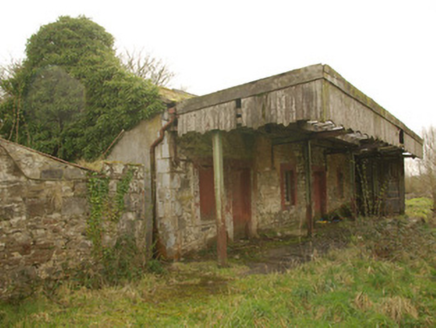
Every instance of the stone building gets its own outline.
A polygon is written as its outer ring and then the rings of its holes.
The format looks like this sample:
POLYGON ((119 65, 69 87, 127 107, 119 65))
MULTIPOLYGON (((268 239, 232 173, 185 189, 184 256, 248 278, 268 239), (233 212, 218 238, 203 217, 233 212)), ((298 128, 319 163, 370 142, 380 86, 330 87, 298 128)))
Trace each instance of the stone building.
POLYGON ((390 215, 404 212, 404 156, 422 156, 422 139, 387 111, 354 87, 327 65, 315 65, 176 103, 166 112, 140 124, 124 135, 111 152, 108 159, 144 164, 148 210, 148 245, 155 239, 162 255, 175 259, 186 252, 203 248, 217 237, 217 229, 229 239, 253 237, 262 229, 290 227, 305 229, 311 234, 315 220, 333 215, 390 215))

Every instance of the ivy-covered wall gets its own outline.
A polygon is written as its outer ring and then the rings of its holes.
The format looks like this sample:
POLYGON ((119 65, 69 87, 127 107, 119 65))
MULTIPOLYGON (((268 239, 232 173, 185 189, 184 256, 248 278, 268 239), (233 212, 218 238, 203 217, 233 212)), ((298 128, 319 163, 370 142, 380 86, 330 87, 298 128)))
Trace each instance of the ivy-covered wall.
POLYGON ((33 284, 46 280, 61 278, 66 272, 70 274, 85 263, 96 263, 112 256, 111 250, 121 241, 132 240, 136 250, 143 250, 145 246, 144 183, 143 165, 104 162, 102 172, 96 172, 67 163, 13 143, 0 139, 0 298, 19 293, 28 293, 33 284))

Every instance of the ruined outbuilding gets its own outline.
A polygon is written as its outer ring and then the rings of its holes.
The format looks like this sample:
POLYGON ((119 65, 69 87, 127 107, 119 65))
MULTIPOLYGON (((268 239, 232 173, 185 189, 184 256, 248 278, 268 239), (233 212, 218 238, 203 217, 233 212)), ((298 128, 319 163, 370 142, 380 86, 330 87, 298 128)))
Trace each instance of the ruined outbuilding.
POLYGON ((144 178, 142 165, 133 165, 118 163, 104 163, 100 172, 79 166, 0 138, 0 300, 11 296, 22 297, 30 294, 35 286, 47 279, 55 280, 64 277, 66 273, 80 271, 88 264, 95 264, 100 258, 95 251, 110 250, 127 235, 139 249, 144 249, 145 234, 144 203, 144 178), (118 211, 115 206, 105 206, 101 211, 101 218, 96 213, 96 205, 116 204, 117 194, 122 204, 122 209, 118 211), (102 192, 98 198, 96 193, 90 194, 97 181, 101 182, 102 192))
POLYGON ((391 114, 354 87, 328 65, 314 65, 210 94, 181 101, 165 113, 143 122, 123 136, 110 154, 109 159, 143 164, 150 170, 145 174, 148 209, 148 246, 155 237, 161 254, 175 259, 187 252, 205 247, 218 236, 230 239, 254 237, 260 230, 287 227, 313 232, 313 221, 331 216, 378 215, 390 215, 404 213, 404 156, 422 156, 422 139, 391 114))

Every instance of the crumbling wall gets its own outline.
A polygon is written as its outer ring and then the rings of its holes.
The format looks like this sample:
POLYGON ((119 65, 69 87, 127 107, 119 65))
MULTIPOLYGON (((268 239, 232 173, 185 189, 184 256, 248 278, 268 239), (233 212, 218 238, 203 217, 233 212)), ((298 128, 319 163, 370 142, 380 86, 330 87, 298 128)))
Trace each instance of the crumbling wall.
MULTIPOLYGON (((251 168, 251 231, 253 235, 262 230, 274 228, 286 228, 305 232, 306 216, 306 170, 304 154, 305 142, 292 142, 275 146, 271 139, 260 134, 243 135, 243 133, 233 131, 228 133, 223 133, 224 171, 227 200, 225 216, 228 237, 231 241, 234 236, 233 226, 232 189, 232 171, 237 165, 251 168), (284 166, 293 168, 295 175, 295 204, 283 206, 283 181, 282 170, 284 166)), ((200 205, 199 170, 203 167, 212 165, 212 143, 209 135, 190 134, 178 139, 174 134, 167 133, 167 138, 159 145, 156 153, 157 183, 157 219, 160 239, 166 256, 176 258, 187 252, 203 249, 216 238, 216 220, 205 220, 201 218, 200 205)), ((326 148, 313 144, 312 149, 312 167, 325 170, 326 174, 326 210, 331 211, 350 203, 351 191, 350 162, 347 154, 326 154, 326 148), (338 178, 338 171, 342 175, 338 178)), ((213 190, 212 184, 209 192, 213 190)))
POLYGON ((257 193, 256 198, 256 218, 259 230, 274 227, 294 226, 299 228, 305 217, 305 169, 303 155, 303 145, 300 143, 291 143, 280 145, 273 145, 271 140, 260 136, 257 140, 256 155, 255 159, 256 163, 257 189, 253 192, 257 193), (290 165, 295 171, 296 185, 295 189, 296 193, 296 200, 295 204, 283 209, 281 198, 281 169, 282 165, 290 165))
MULTIPOLYGON (((306 170, 304 154, 305 141, 298 141, 275 145, 270 135, 250 130, 234 130, 229 132, 223 132, 224 174, 227 199, 225 213, 227 234, 230 241, 236 235, 233 224, 233 191, 235 171, 242 167, 249 169, 251 190, 251 219, 249 235, 254 237, 258 230, 283 227, 297 229, 303 233, 306 220, 306 170), (291 166, 295 173, 295 204, 283 207, 283 181, 282 166, 291 166)), ((200 209, 200 170, 205 167, 212 167, 212 141, 210 133, 201 134, 192 132, 179 137, 171 129, 165 132, 165 138, 155 147, 156 171, 156 223, 158 234, 158 247, 161 254, 170 258, 178 258, 190 251, 196 251, 204 248, 216 239, 216 220, 202 217, 200 209)), ((324 168, 326 172, 327 196, 327 209, 331 210, 349 201, 345 198, 351 194, 349 161, 347 155, 327 155, 326 148, 313 143, 312 150, 312 166, 320 168, 324 168), (344 199, 337 199, 337 170, 342 172, 344 199)), ((144 121, 130 133, 125 135, 115 147, 109 158, 115 160, 129 160, 149 164, 148 156, 151 143, 157 138, 159 129, 166 123, 164 114, 149 121, 144 121), (136 146, 141 143, 141 147, 136 146)), ((213 192, 214 184, 210 183, 208 192, 213 192)), ((150 177, 146 175, 145 180, 148 186, 150 177)))
POLYGON ((34 283, 42 279, 59 278, 66 269, 75 267, 84 261, 91 261, 95 245, 89 235, 89 216, 91 209, 89 197, 89 179, 99 177, 108 181, 108 196, 117 194, 117 187, 127 172, 131 172, 124 198, 124 206, 121 217, 114 223, 100 222, 102 235, 102 244, 109 247, 114 244, 120 234, 132 234, 136 239, 140 248, 144 235, 143 215, 144 200, 143 193, 143 168, 139 166, 124 165, 119 163, 106 163, 102 173, 97 173, 51 157, 13 143, 0 139, 0 296, 9 295, 24 285, 34 283))

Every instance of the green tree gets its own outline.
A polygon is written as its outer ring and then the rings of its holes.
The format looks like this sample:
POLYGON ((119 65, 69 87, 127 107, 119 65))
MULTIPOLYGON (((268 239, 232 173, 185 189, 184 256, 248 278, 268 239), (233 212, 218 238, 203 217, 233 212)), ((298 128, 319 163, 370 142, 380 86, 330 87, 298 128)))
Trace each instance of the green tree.
POLYGON ((32 127, 32 139, 33 143, 38 145, 38 149, 46 153, 56 155, 63 158, 68 158, 72 155, 69 151, 72 147, 66 147, 69 143, 71 129, 74 129, 76 123, 80 118, 80 114, 84 112, 85 108, 85 88, 78 80, 73 78, 60 66, 48 66, 38 71, 28 89, 26 97, 26 118, 27 122, 33 122, 32 127))
POLYGON ((156 86, 126 70, 115 55, 114 39, 104 28, 85 17, 74 18, 63 16, 53 23, 41 27, 39 31, 28 39, 26 50, 26 58, 21 66, 16 69, 10 78, 2 79, 1 84, 4 94, 0 107, 0 117, 5 121, 0 133, 4 136, 41 151, 69 160, 81 158, 91 160, 100 156, 111 143, 122 129, 128 130, 138 123, 163 109, 156 86))

